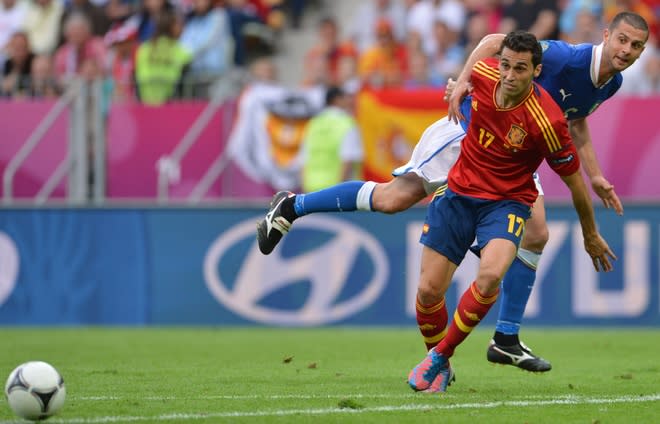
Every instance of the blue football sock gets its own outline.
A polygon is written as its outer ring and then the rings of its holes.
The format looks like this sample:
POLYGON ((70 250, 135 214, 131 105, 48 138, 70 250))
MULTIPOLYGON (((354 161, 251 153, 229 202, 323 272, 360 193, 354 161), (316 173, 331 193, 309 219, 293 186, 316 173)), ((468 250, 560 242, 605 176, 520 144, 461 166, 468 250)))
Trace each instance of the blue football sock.
POLYGON ((303 194, 297 194, 295 200, 294 208, 297 215, 302 216, 312 213, 319 212, 340 212, 353 211, 357 210, 357 197, 360 190, 365 183, 364 181, 350 181, 341 183, 319 191, 303 194))
POLYGON ((500 295, 500 309, 498 319, 496 325, 496 331, 508 335, 518 335, 526 305, 531 294, 532 289, 536 276, 536 269, 531 267, 523 262, 519 257, 516 257, 506 274, 503 280, 500 295))

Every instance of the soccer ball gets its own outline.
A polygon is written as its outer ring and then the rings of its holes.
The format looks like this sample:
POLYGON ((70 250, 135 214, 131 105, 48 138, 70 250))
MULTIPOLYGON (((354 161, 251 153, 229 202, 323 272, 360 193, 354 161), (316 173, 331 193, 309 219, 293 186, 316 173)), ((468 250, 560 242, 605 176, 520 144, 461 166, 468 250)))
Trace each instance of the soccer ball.
POLYGON ((11 408, 18 416, 30 420, 41 420, 49 417, 60 410, 65 400, 66 391, 63 378, 53 366, 45 362, 37 361, 32 361, 21 364, 12 371, 7 380, 5 387, 5 395, 11 408))

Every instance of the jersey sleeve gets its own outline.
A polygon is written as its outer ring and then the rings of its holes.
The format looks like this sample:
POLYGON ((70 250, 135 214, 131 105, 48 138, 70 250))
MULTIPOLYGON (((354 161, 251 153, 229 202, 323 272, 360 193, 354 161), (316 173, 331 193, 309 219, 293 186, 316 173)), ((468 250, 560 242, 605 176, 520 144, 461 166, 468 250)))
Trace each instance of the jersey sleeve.
POLYGON ((580 160, 575 146, 570 136, 566 120, 561 116, 555 116, 555 118, 550 120, 550 126, 544 130, 544 141, 543 148, 546 161, 551 168, 560 176, 567 176, 577 172, 580 168, 580 160))

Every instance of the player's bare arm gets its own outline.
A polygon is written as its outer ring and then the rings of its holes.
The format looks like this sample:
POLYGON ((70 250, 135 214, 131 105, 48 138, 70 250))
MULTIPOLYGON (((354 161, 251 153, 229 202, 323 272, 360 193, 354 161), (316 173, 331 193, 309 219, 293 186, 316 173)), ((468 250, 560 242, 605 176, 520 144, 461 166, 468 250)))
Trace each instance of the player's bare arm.
POLYGON ((471 71, 474 65, 479 61, 489 57, 495 56, 500 50, 502 41, 504 40, 505 34, 490 34, 483 38, 467 59, 457 79, 453 90, 448 98, 448 118, 456 123, 460 120, 464 118, 460 111, 460 104, 469 91, 469 83, 471 71))
POLYGON ((607 243, 598 232, 595 219, 593 207, 584 181, 579 171, 567 176, 561 178, 571 191, 573 203, 579 218, 583 234, 585 250, 592 259, 594 267, 598 272, 603 271, 608 272, 613 269, 612 261, 617 259, 607 243))
POLYGON ((623 215, 623 207, 621 202, 614 190, 614 186, 604 177, 602 171, 598 162, 591 138, 586 118, 580 118, 569 121, 569 130, 579 155, 581 163, 590 180, 593 191, 600 197, 603 203, 606 208, 613 208, 618 215, 623 215))

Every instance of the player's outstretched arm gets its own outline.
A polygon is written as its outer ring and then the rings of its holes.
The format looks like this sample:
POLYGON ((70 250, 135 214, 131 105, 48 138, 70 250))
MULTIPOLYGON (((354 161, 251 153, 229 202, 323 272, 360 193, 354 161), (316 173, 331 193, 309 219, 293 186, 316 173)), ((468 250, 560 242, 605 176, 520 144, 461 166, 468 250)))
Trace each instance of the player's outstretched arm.
POLYGON ((568 176, 563 176, 562 179, 571 191, 573 203, 579 218, 583 234, 585 249, 592 259, 594 267, 597 271, 603 271, 607 272, 613 269, 612 261, 617 259, 607 243, 599 233, 597 229, 593 207, 585 183, 579 170, 568 176))
POLYGON ((469 83, 472 67, 480 60, 494 56, 500 51, 501 44, 505 37, 505 34, 489 34, 483 38, 477 46, 471 53, 465 63, 457 79, 453 90, 448 98, 448 118, 456 123, 465 118, 460 111, 460 105, 462 101, 468 93, 469 89, 469 83))
POLYGON ((569 130, 572 138, 577 150, 582 166, 589 177, 593 191, 600 197, 603 203, 606 208, 611 208, 619 215, 623 215, 623 206, 614 189, 614 186, 608 182, 603 175, 594 150, 586 118, 577 119, 569 121, 569 130))

